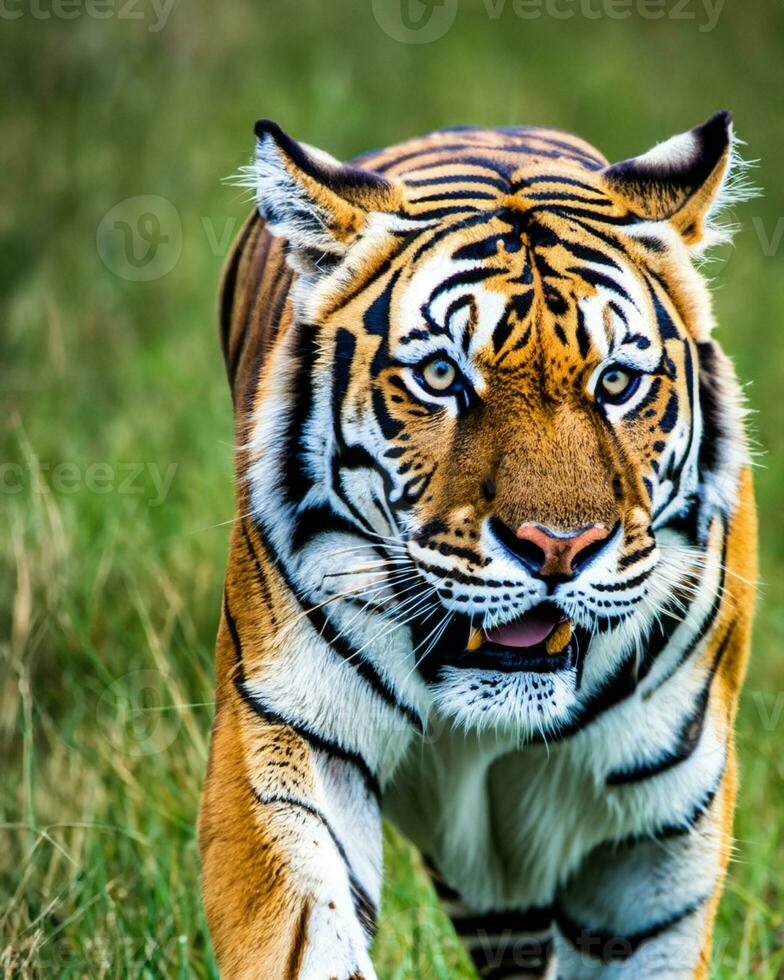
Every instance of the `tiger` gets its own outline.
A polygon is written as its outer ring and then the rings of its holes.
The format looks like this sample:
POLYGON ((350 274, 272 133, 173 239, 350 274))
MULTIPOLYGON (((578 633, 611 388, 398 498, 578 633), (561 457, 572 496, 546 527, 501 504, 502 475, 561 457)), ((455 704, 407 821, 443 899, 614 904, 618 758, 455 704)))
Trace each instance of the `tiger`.
POLYGON ((370 980, 382 886, 382 818, 417 847, 480 978, 705 978, 710 966, 714 920, 731 853, 737 770, 733 726, 750 646, 756 575, 756 519, 745 403, 730 360, 713 337, 715 318, 702 258, 733 233, 724 210, 751 194, 727 111, 614 165, 582 138, 545 127, 447 128, 342 162, 263 119, 255 125, 255 155, 237 179, 255 199, 225 265, 219 301, 220 335, 235 415, 236 501, 216 649, 215 718, 198 822, 204 909, 221 975, 232 980, 370 980))

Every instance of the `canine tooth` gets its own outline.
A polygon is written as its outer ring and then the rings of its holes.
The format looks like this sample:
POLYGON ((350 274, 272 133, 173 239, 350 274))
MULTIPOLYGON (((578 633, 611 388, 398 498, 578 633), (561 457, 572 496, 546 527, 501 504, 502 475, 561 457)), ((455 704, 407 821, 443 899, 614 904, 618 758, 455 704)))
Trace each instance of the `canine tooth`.
POLYGON ((476 650, 482 645, 482 635, 480 630, 474 628, 471 632, 467 645, 467 650, 472 651, 476 650))
POLYGON ((545 643, 545 648, 548 655, 555 655, 560 653, 566 648, 572 637, 572 625, 571 620, 566 620, 558 625, 548 637, 545 643))

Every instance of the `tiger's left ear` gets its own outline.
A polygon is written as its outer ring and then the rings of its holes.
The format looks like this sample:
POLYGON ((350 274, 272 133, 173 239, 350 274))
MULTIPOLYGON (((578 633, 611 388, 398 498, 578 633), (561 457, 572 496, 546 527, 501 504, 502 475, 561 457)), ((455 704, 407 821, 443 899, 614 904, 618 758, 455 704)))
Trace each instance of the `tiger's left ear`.
POLYGON ((734 139, 731 114, 725 110, 715 114, 701 125, 659 144, 645 154, 607 167, 602 173, 608 192, 623 203, 632 212, 647 220, 668 221, 679 233, 686 244, 700 251, 722 237, 721 230, 711 227, 711 215, 724 206, 750 196, 744 187, 736 182, 730 189, 734 139))
POLYGON ((322 151, 297 142, 269 120, 261 120, 255 124, 256 146, 254 163, 244 170, 243 184, 251 185, 255 193, 258 210, 272 234, 286 239, 289 244, 289 259, 298 271, 314 274, 325 272, 342 258, 350 245, 361 232, 371 212, 393 212, 403 203, 400 185, 372 171, 342 163, 322 151))

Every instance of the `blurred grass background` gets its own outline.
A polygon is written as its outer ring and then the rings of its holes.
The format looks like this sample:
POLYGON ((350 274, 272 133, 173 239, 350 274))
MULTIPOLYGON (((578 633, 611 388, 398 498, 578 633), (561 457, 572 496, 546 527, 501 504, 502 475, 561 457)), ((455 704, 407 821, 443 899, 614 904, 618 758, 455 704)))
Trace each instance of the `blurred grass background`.
MULTIPOLYGON (((48 0, 16 0, 1 12, 3 173, 0 209, 0 971, 6 977, 216 977, 200 904, 194 826, 211 716, 212 658, 232 502, 232 427, 214 314, 217 278, 229 241, 248 209, 242 195, 219 182, 249 158, 253 120, 272 116, 294 135, 343 157, 450 123, 544 123, 581 133, 613 159, 631 155, 725 107, 731 108, 767 196, 742 207, 735 251, 725 249, 711 268, 722 341, 746 381, 762 456, 756 478, 762 515, 763 581, 754 657, 740 717, 739 744, 743 767, 735 861, 720 916, 714 977, 784 977, 784 763, 780 749, 784 710, 783 433, 784 188, 778 178, 784 139, 780 100, 784 82, 784 10, 778 2, 666 3, 660 20, 603 0, 536 7, 462 0, 452 29, 431 44, 404 44, 382 31, 400 0, 351 2, 225 0, 220 4, 174 2, 167 17, 145 0, 53 7, 48 0), (129 261, 122 242, 128 228, 140 232, 129 261), (158 241, 157 265, 144 266, 145 249, 158 241), (158 278, 137 282, 149 267, 158 278)), ((472 977, 408 847, 388 832, 389 870, 376 959, 383 979, 472 977)))

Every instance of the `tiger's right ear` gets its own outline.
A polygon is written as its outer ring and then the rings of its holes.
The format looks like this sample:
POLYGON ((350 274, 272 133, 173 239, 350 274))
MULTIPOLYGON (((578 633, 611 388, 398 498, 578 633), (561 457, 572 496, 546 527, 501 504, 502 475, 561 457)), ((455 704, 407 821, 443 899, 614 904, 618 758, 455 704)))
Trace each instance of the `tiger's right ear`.
POLYGON ((344 164, 323 152, 295 141, 270 120, 261 120, 255 124, 256 148, 254 164, 244 170, 246 178, 241 182, 252 186, 255 192, 258 210, 273 235, 287 239, 290 246, 290 258, 298 271, 317 272, 332 266, 342 258, 350 244, 362 230, 370 212, 394 212, 401 206, 403 199, 401 186, 372 171, 344 164))
POLYGON ((755 196, 757 191, 744 179, 746 164, 738 158, 730 113, 723 111, 714 114, 702 124, 659 144, 643 155, 625 160, 605 168, 601 174, 609 194, 619 199, 633 213, 646 220, 668 222, 679 234, 688 247, 698 254, 715 242, 727 237, 729 229, 716 224, 715 218, 722 209, 755 196))

